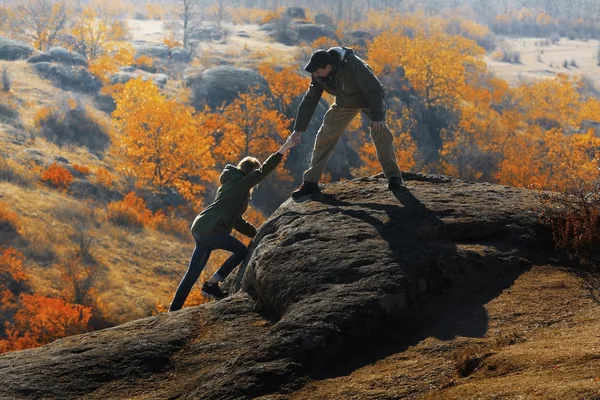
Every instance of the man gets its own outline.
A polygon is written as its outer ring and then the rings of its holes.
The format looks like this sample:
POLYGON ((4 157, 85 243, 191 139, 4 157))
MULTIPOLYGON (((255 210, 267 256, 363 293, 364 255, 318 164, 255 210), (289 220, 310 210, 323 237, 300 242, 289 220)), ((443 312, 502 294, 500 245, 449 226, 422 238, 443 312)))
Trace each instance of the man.
POLYGON ((304 68, 312 77, 312 81, 299 106, 295 122, 293 136, 298 137, 305 131, 324 91, 335 96, 335 101, 324 116, 323 122, 317 134, 312 156, 310 168, 304 173, 302 185, 291 196, 296 199, 303 196, 320 192, 318 183, 337 143, 346 128, 357 114, 361 111, 370 119, 371 136, 376 148, 377 156, 388 181, 388 188, 392 190, 401 188, 403 184, 401 173, 396 162, 392 134, 385 123, 386 110, 383 87, 368 65, 356 55, 351 49, 343 47, 333 47, 328 50, 318 50, 313 53, 309 62, 304 68))

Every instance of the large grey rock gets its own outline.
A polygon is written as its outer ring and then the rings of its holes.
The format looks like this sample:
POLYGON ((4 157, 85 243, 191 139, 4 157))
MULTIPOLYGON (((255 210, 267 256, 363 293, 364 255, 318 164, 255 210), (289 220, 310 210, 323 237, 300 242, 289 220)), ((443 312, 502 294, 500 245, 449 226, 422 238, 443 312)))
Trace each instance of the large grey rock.
POLYGON ((588 130, 592 130, 594 132, 595 136, 600 137, 600 121, 599 121, 586 120, 582 121, 580 126, 580 130, 587 134, 588 130))
POLYGON ((353 46, 357 45, 363 47, 365 47, 369 41, 373 39, 373 35, 370 32, 361 30, 352 30, 344 33, 344 40, 345 44, 349 46, 353 46))
POLYGON ((161 59, 165 59, 165 60, 169 58, 169 49, 166 45, 158 44, 154 44, 142 41, 133 41, 132 44, 135 50, 136 54, 136 58, 144 55, 152 58, 161 59))
POLYGON ((87 67, 88 65, 87 59, 82 55, 57 46, 58 47, 53 47, 47 51, 38 55, 28 58, 28 63, 53 62, 69 65, 77 65, 87 67))
POLYGON ((167 75, 163 74, 159 74, 149 73, 142 70, 132 69, 124 69, 110 76, 110 83, 113 84, 121 83, 124 84, 133 79, 140 77, 144 80, 150 79, 159 86, 163 86, 167 83, 168 79, 167 75))
POLYGON ((174 62, 183 63, 187 63, 191 61, 191 56, 190 51, 182 47, 174 47, 169 50, 169 56, 171 61, 174 62))
POLYGON ((52 81, 57 86, 65 90, 78 91, 78 92, 89 93, 97 92, 101 87, 101 82, 96 78, 85 68, 81 66, 71 66, 62 64, 45 62, 40 62, 32 64, 41 76, 52 81))
POLYGON ((315 15, 315 23, 320 25, 333 26, 333 22, 331 18, 328 15, 320 13, 320 14, 315 15))
POLYGON ((336 34, 334 30, 324 25, 308 24, 304 24, 302 25, 297 25, 294 29, 297 33, 299 41, 303 41, 309 43, 311 43, 321 37, 326 37, 334 40, 338 42, 340 41, 336 34))
POLYGON ((300 7, 290 7, 286 8, 285 13, 284 15, 289 18, 302 19, 306 19, 306 14, 304 8, 300 7))
POLYGON ((270 93, 267 81, 255 70, 247 68, 238 68, 230 66, 220 66, 203 71, 197 75, 186 77, 186 84, 192 88, 192 104, 198 109, 202 108, 206 104, 213 108, 232 102, 238 97, 238 93, 247 93, 253 90, 257 93, 270 93))
POLYGON ((17 41, 0 36, 0 60, 6 60, 11 61, 30 58, 29 57, 37 51, 31 46, 25 43, 17 41))
MULTIPOLYGON (((287 202, 263 224, 251 246, 251 252, 239 270, 234 272, 226 283, 230 290, 243 289, 227 299, 172 313, 164 313, 100 331, 62 339, 41 348, 0 355, 0 398, 15 399, 54 398, 106 399, 118 393, 121 398, 245 399, 266 396, 274 399, 293 398, 291 392, 316 377, 327 377, 333 368, 347 366, 347 360, 359 362, 354 369, 389 356, 404 357, 409 334, 435 342, 437 347, 449 347, 449 339, 469 336, 482 340, 489 325, 485 304, 506 287, 486 288, 504 274, 515 276, 528 269, 530 256, 547 263, 544 252, 551 248, 551 235, 540 223, 534 191, 458 181, 444 177, 406 174, 408 189, 391 194, 382 177, 372 177, 324 186, 324 195, 287 202), (475 298, 459 317, 474 316, 467 326, 453 325, 456 329, 443 332, 442 341, 422 335, 411 316, 423 314, 436 299, 453 292, 462 293, 466 301, 475 298), (393 328, 397 335, 389 335, 391 342, 384 353, 360 359, 361 349, 367 354, 379 337, 393 328)), ((443 365, 456 380, 453 363, 443 365)), ((407 361, 413 370, 419 355, 407 361)), ((380 398, 376 387, 368 398, 380 398)), ((527 341, 531 340, 531 326, 526 326, 527 341)), ((426 327, 435 321, 423 320, 420 327, 426 327)), ((565 323, 574 324, 573 313, 565 323)), ((589 364, 582 373, 589 377, 589 364)))

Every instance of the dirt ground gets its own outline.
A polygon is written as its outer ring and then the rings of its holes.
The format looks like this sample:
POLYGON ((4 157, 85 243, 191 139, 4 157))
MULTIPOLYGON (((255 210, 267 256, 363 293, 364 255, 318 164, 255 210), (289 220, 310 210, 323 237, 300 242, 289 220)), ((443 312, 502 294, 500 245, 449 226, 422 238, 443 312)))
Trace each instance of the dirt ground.
POLYGON ((482 287, 479 296, 461 299, 457 297, 441 299, 425 319, 433 321, 426 330, 411 334, 391 332, 382 340, 376 350, 363 355, 363 365, 348 364, 344 370, 332 371, 329 377, 320 377, 292 395, 293 399, 548 399, 600 399, 600 303, 597 296, 599 287, 589 280, 585 283, 571 272, 552 266, 535 266, 519 276, 508 276, 487 287, 482 287), (487 327, 484 335, 472 328, 483 324, 487 327))

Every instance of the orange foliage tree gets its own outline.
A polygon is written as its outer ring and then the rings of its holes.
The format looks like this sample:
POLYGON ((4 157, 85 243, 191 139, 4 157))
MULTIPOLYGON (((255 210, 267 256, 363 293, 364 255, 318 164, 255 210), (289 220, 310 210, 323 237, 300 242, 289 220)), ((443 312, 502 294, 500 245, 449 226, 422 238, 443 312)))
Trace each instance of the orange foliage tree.
MULTIPOLYGON (((108 85, 110 81, 110 76, 118 71, 120 67, 134 64, 134 58, 135 50, 131 44, 120 42, 115 42, 105 49, 107 50, 100 54, 90 63, 89 68, 90 72, 99 79, 106 85, 108 85)), ((122 89, 122 84, 105 86, 101 91, 105 94, 110 95, 122 89)))
POLYGON ((77 15, 71 28, 71 33, 75 40, 74 47, 91 61, 97 58, 111 47, 115 42, 124 40, 126 35, 126 29, 122 21, 118 19, 110 10, 98 6, 88 5, 77 15))
POLYGON ((275 100, 275 106, 277 110, 285 116, 292 117, 296 109, 292 109, 292 104, 294 100, 305 92, 307 88, 307 77, 299 75, 296 68, 288 66, 277 70, 271 65, 264 63, 259 67, 259 71, 269 84, 269 88, 275 100))
POLYGON ((24 294, 19 295, 18 308, 12 322, 7 322, 5 326, 7 340, 0 341, 0 351, 10 351, 36 347, 66 336, 82 333, 88 330, 88 323, 91 317, 91 309, 82 305, 70 304, 61 299, 47 297, 36 294, 24 294))
MULTIPOLYGON (((216 160, 222 165, 229 163, 236 163, 246 156, 253 156, 263 161, 271 154, 277 151, 289 133, 288 128, 290 121, 275 110, 272 102, 265 94, 247 93, 241 93, 235 101, 222 109, 221 117, 224 122, 223 131, 214 150, 216 160)), ((283 188, 286 184, 291 182, 291 177, 285 168, 279 167, 273 175, 278 177, 274 179, 268 177, 267 181, 274 190, 283 188)))
POLYGON ((485 70, 485 64, 482 58, 484 50, 471 40, 458 36, 450 36, 442 32, 435 31, 428 34, 420 33, 413 38, 389 29, 375 38, 368 49, 368 57, 369 63, 376 74, 397 75, 400 68, 404 69, 405 77, 419 94, 428 108, 440 106, 450 110, 455 109, 461 101, 461 92, 466 85, 470 75, 485 70))
POLYGON ((70 304, 61 299, 56 299, 30 293, 29 278, 23 269, 23 254, 11 248, 0 249, 0 352, 19 350, 45 344, 64 336, 86 331, 88 327, 88 322, 91 317, 91 310, 85 306, 70 304))
POLYGON ((174 100, 167 99, 152 82, 138 78, 128 82, 123 86, 123 90, 114 94, 116 109, 113 113, 113 117, 122 133, 118 139, 118 150, 122 156, 119 162, 121 168, 137 178, 143 183, 149 183, 162 190, 174 189, 190 202, 201 202, 205 188, 202 182, 213 181, 217 173, 212 169, 215 162, 211 152, 215 143, 212 133, 204 129, 201 121, 195 114, 193 108, 181 104, 174 100))
POLYGON ((600 110, 600 101, 582 93, 580 79, 559 75, 554 79, 544 80, 531 84, 523 85, 515 89, 514 104, 516 118, 521 122, 516 134, 508 138, 505 145, 505 151, 496 176, 501 183, 516 186, 535 187, 562 191, 571 188, 576 188, 590 179, 596 166, 595 159, 600 149, 600 138, 596 137, 592 131, 586 132, 581 131, 582 122, 595 117, 600 110))
MULTIPOLYGON (((409 109, 406 108, 399 114, 391 110, 387 112, 386 122, 394 137, 393 141, 394 143, 396 159, 401 169, 406 171, 411 170, 415 167, 415 160, 417 149, 416 143, 411 136, 411 131, 415 129, 416 123, 409 109)), ((357 176, 371 175, 381 173, 381 166, 378 160, 375 147, 365 130, 361 130, 357 132, 358 136, 358 152, 362 162, 361 166, 352 170, 352 173, 357 176)), ((361 119, 355 119, 349 128, 352 129, 353 124, 361 119)))

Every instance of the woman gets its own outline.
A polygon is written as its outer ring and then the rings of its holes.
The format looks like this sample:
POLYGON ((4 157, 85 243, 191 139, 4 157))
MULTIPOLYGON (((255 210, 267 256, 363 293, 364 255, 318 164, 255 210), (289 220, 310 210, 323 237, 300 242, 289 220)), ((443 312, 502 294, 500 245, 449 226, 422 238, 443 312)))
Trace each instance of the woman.
POLYGON ((256 158, 246 157, 236 166, 228 164, 220 176, 221 185, 217 191, 215 200, 194 219, 191 229, 196 245, 190 261, 188 269, 178 287, 169 309, 170 312, 181 309, 192 287, 199 277, 209 258, 211 251, 215 249, 222 249, 233 253, 202 287, 202 293, 211 297, 218 299, 226 297, 219 287, 218 283, 227 277, 232 270, 245 259, 248 250, 245 245, 230 234, 233 229, 251 238, 256 235, 256 228, 242 217, 248 206, 251 188, 260 182, 277 167, 286 151, 298 143, 300 136, 290 135, 280 149, 275 153, 269 156, 262 166, 256 158))

